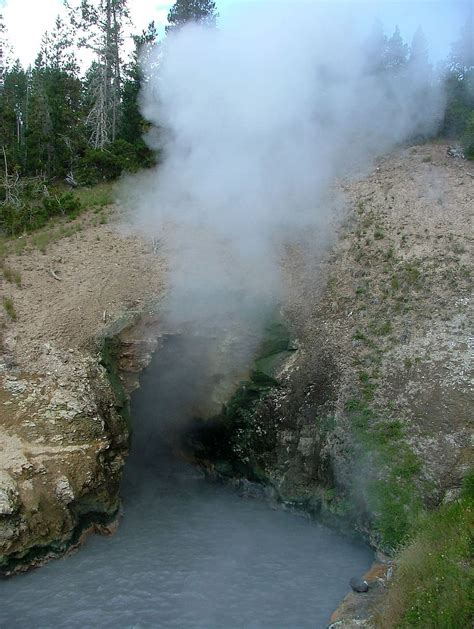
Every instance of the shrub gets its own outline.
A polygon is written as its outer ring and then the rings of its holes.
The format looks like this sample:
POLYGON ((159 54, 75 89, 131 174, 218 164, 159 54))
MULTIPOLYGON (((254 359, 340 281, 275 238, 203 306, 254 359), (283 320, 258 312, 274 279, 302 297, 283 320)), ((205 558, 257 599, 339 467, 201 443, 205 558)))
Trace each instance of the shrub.
POLYGON ((3 269, 3 275, 6 281, 16 284, 19 288, 21 285, 21 276, 20 272, 14 270, 9 267, 4 265, 2 271, 3 269))
POLYGON ((467 118, 467 119, 462 139, 463 146, 465 155, 467 159, 474 160, 474 110, 467 118))
POLYGON ((132 144, 123 139, 119 139, 115 141, 106 148, 102 149, 98 149, 88 148, 81 159, 78 171, 78 177, 81 183, 88 185, 93 185, 103 181, 113 180, 119 177, 124 171, 131 172, 135 172, 141 168, 149 167, 154 164, 154 159, 153 154, 149 149, 141 138, 132 144))
POLYGON ((118 157, 108 150, 101 150, 92 148, 88 148, 81 160, 78 172, 78 177, 81 183, 88 185, 93 185, 105 180, 118 178, 122 171, 122 167, 118 157))
POLYGON ((68 216, 71 218, 76 218, 81 209, 81 204, 78 198, 71 192, 65 193, 51 194, 43 198, 42 204, 46 212, 47 218, 58 215, 68 216))
POLYGON ((20 195, 16 203, 5 203, 0 206, 0 225, 5 234, 11 236, 41 228, 47 223, 49 219, 55 216, 68 216, 73 218, 77 216, 81 208, 80 201, 71 193, 51 193, 46 190, 35 196, 28 194, 20 195))
POLYGON ((17 320, 17 315, 14 306, 12 298, 8 297, 4 297, 3 299, 3 303, 4 309, 6 313, 10 318, 13 322, 17 320))

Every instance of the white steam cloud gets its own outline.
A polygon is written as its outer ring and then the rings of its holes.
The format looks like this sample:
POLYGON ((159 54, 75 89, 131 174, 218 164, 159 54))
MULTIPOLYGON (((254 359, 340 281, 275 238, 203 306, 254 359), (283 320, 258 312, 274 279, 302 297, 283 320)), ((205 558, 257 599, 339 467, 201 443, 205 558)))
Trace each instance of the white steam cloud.
POLYGON ((169 258, 169 308, 177 321, 217 320, 222 314, 245 309, 245 305, 277 301, 280 284, 279 263, 282 245, 300 240, 307 234, 327 233, 332 214, 330 189, 336 178, 364 172, 375 157, 412 136, 431 133, 438 121, 443 102, 427 67, 425 72, 417 60, 402 71, 379 73, 376 38, 361 40, 341 13, 299 5, 299 10, 276 9, 242 14, 218 30, 189 25, 170 35, 152 57, 149 72, 152 76, 143 95, 143 111, 146 118, 160 128, 158 147, 164 159, 155 170, 127 183, 138 219, 148 232, 163 238, 169 258))

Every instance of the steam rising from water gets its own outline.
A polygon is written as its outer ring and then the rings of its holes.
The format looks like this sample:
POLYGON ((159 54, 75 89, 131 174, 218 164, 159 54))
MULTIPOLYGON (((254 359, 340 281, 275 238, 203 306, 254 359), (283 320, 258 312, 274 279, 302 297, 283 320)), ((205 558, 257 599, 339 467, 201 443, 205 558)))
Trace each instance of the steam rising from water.
POLYGON ((443 103, 438 89, 429 84, 430 74, 413 65, 403 72, 377 73, 376 51, 369 38, 362 42, 340 12, 305 7, 301 10, 268 9, 264 12, 243 13, 217 31, 191 24, 168 36, 164 44, 151 55, 148 72, 152 76, 143 95, 143 111, 146 118, 161 128, 153 147, 162 150, 163 162, 153 171, 132 182, 132 202, 138 220, 147 232, 162 238, 170 264, 169 310, 174 320, 192 322, 217 321, 233 312, 249 312, 277 299, 281 286, 279 264, 284 243, 325 241, 336 208, 331 188, 336 178, 358 174, 369 167, 373 158, 413 135, 430 133, 436 126, 443 103))

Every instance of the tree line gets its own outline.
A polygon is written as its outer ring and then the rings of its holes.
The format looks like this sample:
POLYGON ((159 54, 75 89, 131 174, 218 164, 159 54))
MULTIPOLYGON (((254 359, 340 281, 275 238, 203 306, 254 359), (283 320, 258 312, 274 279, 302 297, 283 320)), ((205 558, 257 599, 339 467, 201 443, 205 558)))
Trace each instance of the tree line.
MULTIPOLYGON (((62 206, 75 207, 70 196, 63 194, 55 205, 44 195, 45 185, 66 180, 71 186, 92 184, 117 177, 124 171, 132 171, 152 165, 156 158, 143 140, 149 125, 140 112, 139 95, 144 80, 139 59, 148 46, 159 45, 158 33, 153 22, 141 33, 132 36, 134 48, 132 56, 125 55, 126 33, 131 30, 131 23, 127 0, 64 0, 67 11, 67 21, 58 17, 53 29, 44 34, 34 65, 25 69, 6 47, 4 25, 0 15, 0 155, 3 175, 0 181, 0 223, 4 232, 13 233, 39 226, 51 212, 62 212, 62 206), (83 74, 77 59, 86 50, 93 61, 83 74)), ((467 24, 443 68, 442 78, 447 88, 447 108, 440 132, 461 142, 468 157, 474 158, 474 66, 471 24, 467 24)), ((432 80, 442 80, 430 68, 426 41, 420 28, 409 47, 404 41, 398 28, 389 38, 378 23, 367 41, 370 72, 398 72, 410 64, 432 80)), ((215 2, 208 0, 178 0, 169 11, 167 33, 191 20, 214 27, 218 16, 215 2)))

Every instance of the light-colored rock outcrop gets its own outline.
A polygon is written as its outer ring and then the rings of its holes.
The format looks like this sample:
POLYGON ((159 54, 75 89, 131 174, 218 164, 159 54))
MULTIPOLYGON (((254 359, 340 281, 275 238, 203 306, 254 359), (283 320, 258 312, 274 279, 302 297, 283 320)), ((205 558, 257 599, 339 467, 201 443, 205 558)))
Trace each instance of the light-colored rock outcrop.
MULTIPOLYGON (((1 293, 13 299, 17 320, 12 322, 4 313, 3 353, 1 366, 0 411, 0 571, 6 574, 39 564, 76 546, 88 531, 108 532, 113 529, 120 511, 119 489, 122 470, 128 450, 129 432, 125 414, 127 402, 119 381, 113 372, 113 348, 104 345, 104 338, 113 336, 139 315, 146 318, 147 304, 159 298, 163 282, 163 264, 149 243, 139 238, 121 235, 112 227, 94 224, 88 214, 77 220, 82 229, 74 236, 51 243, 44 252, 34 249, 7 257, 6 263, 22 275, 21 287, 3 281, 1 293), (50 269, 56 269, 60 282, 51 275, 50 269)), ((140 352, 131 352, 129 362, 146 363, 147 354, 140 345, 140 352)))

